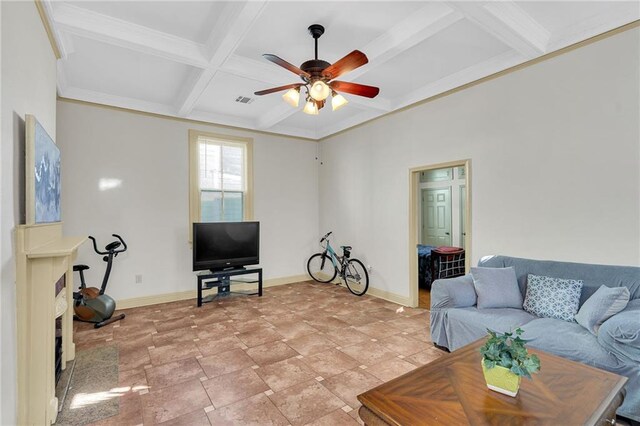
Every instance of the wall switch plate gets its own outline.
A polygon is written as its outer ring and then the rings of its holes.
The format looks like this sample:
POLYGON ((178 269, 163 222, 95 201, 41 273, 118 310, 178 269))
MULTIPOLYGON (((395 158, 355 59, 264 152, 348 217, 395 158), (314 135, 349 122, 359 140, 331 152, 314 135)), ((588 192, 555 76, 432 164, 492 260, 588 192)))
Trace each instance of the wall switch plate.
POLYGON ((370 272, 372 271, 372 267, 371 265, 367 265, 367 269, 369 273, 370 272))
POLYGON ((142 275, 135 275, 135 283, 138 284, 142 283, 142 275))

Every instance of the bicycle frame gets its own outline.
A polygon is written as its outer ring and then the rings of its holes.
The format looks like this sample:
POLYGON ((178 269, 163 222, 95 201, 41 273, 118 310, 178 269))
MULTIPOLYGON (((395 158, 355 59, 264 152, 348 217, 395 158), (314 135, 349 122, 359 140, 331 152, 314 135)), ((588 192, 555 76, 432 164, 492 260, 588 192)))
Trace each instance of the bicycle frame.
POLYGON ((331 260, 334 267, 337 271, 341 272, 341 268, 343 263, 342 259, 344 258, 342 257, 337 255, 337 254, 330 244, 330 242, 327 238, 327 244, 324 251, 324 255, 328 253, 329 257, 331 260), (340 265, 340 269, 339 267, 338 265, 340 265))

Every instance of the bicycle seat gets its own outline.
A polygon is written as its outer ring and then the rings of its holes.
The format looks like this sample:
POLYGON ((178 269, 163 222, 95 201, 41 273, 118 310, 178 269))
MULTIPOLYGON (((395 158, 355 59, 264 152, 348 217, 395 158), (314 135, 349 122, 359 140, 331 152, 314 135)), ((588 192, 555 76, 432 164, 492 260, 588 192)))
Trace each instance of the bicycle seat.
POLYGON ((86 265, 83 264, 73 265, 73 271, 83 271, 89 269, 90 269, 90 267, 86 265))
POLYGON ((342 246, 340 247, 344 250, 351 250, 352 248, 352 246, 342 246))

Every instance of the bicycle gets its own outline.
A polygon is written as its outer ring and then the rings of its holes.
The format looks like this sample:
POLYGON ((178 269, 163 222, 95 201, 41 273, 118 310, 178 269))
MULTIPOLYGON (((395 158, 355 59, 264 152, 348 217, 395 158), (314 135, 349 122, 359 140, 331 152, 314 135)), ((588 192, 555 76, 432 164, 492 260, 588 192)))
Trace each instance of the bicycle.
POLYGON ((316 281, 322 283, 328 283, 333 281, 338 274, 345 283, 350 292, 356 295, 361 296, 365 294, 368 288, 369 282, 369 276, 366 268, 360 260, 350 257, 352 246, 340 246, 343 251, 343 256, 338 256, 330 244, 329 237, 333 232, 329 232, 320 240, 320 244, 324 250, 311 256, 307 263, 307 270, 310 276, 316 281), (326 240, 326 246, 321 244, 326 240))

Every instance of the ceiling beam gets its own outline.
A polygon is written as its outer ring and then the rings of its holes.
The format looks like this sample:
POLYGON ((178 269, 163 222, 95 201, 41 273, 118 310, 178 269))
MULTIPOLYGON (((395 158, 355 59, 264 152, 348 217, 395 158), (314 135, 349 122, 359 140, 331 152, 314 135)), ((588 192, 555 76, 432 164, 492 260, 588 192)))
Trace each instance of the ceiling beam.
POLYGON ((264 9, 266 4, 266 0, 242 2, 232 2, 227 5, 223 14, 225 18, 218 20, 222 25, 216 25, 206 44, 209 56, 209 60, 205 70, 201 71, 198 77, 192 80, 191 84, 188 85, 179 98, 179 116, 188 116, 193 109, 197 101, 208 86, 216 72, 233 52, 244 38, 264 9))
POLYGON ((551 33, 518 5, 512 1, 506 1, 502 2, 491 2, 486 4, 485 8, 514 31, 519 34, 533 46, 543 53, 547 51, 548 44, 551 37, 551 33))
POLYGON ((53 19, 59 29, 88 38, 144 53, 150 54, 181 63, 201 68, 205 68, 209 65, 204 53, 205 49, 204 45, 185 39, 95 12, 68 4, 60 2, 54 3, 51 9, 53 19))
POLYGON ((474 2, 460 2, 450 1, 446 3, 461 13, 468 19, 501 41, 527 58, 533 58, 545 53, 550 36, 549 32, 518 6, 511 1, 496 3, 474 2))

